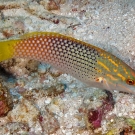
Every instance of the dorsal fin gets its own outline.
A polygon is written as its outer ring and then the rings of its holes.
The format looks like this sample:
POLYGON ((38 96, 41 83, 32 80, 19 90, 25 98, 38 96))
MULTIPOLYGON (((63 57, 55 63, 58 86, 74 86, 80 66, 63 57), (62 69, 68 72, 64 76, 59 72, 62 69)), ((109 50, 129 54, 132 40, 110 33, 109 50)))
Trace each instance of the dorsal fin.
POLYGON ((86 46, 90 46, 99 49, 97 50, 101 50, 104 51, 102 49, 87 43, 80 40, 74 38, 70 36, 65 35, 55 32, 44 32, 40 31, 38 32, 39 31, 35 32, 25 33, 24 35, 20 36, 20 39, 27 39, 32 37, 43 36, 43 35, 46 36, 52 36, 52 35, 56 37, 61 37, 61 38, 70 40, 84 45, 86 46))
POLYGON ((36 36, 46 34, 50 32, 29 32, 31 33, 26 33, 20 36, 21 39, 25 39, 36 36))

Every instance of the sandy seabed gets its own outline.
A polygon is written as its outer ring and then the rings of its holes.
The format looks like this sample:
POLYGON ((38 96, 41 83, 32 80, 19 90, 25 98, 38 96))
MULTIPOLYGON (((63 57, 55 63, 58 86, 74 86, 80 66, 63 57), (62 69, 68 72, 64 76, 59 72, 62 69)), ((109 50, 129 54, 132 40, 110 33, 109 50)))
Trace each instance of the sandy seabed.
MULTIPOLYGON (((32 60, 22 59, 12 59, 12 60, 1 62, 1 68, 2 66, 1 72, 5 71, 11 74, 1 73, 1 85, 0 87, 2 92, 6 93, 5 95, 1 94, 0 101, 1 106, 0 129, 0 134, 3 135, 80 135, 98 135, 102 134, 107 135, 120 135, 120 133, 125 135, 134 134, 135 124, 135 100, 134 95, 124 94, 117 91, 113 92, 112 95, 102 90, 95 88, 89 88, 74 78, 55 69, 49 65, 32 60), (93 123, 96 121, 100 122, 98 126, 93 123)), ((25 33, 35 31, 51 31, 60 33, 71 36, 104 49, 121 59, 134 69, 135 69, 135 28, 134 30, 135 22, 135 0, 12 0, 6 0, 8 1, 0 0, 0 18, 0 40, 6 40, 12 38, 14 39, 25 33)))

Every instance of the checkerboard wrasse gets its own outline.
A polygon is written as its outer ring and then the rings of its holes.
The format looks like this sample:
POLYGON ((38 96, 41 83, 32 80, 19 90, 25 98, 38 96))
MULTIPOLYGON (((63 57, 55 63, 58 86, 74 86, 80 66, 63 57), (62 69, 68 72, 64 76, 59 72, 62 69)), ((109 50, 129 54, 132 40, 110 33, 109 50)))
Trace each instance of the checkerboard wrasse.
POLYGON ((76 39, 74 38, 57 33, 51 32, 31 32, 33 33, 29 33, 25 34, 18 39, 13 40, 1 41, 0 44, 0 61, 6 60, 10 58, 25 58, 37 60, 43 62, 50 64, 60 70, 71 75, 81 81, 87 84, 88 86, 95 87, 112 91, 113 90, 117 90, 129 93, 135 93, 135 71, 126 64, 121 60, 115 56, 104 50, 92 45, 76 39))

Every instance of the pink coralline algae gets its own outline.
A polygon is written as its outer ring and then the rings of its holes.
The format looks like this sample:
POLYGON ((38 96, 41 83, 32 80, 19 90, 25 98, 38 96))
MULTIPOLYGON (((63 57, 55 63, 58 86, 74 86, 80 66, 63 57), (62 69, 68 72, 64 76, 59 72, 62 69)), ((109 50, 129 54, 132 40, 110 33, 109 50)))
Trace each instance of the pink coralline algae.
POLYGON ((99 128, 101 126, 101 122, 103 118, 107 112, 113 109, 114 103, 112 95, 110 92, 106 91, 107 96, 104 100, 103 98, 102 105, 96 109, 92 109, 88 110, 88 114, 87 115, 88 119, 88 123, 89 121, 92 125, 94 129, 99 128))

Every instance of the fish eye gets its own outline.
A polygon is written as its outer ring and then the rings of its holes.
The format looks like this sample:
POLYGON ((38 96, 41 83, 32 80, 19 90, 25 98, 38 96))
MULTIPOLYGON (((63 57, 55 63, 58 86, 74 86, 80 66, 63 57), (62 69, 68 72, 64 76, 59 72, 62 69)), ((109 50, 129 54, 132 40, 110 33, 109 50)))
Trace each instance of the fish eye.
POLYGON ((126 82, 128 85, 134 85, 135 83, 135 81, 131 79, 127 79, 126 82))

